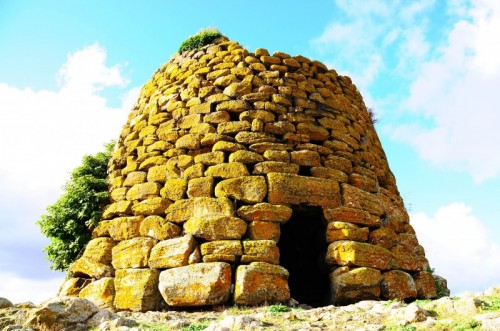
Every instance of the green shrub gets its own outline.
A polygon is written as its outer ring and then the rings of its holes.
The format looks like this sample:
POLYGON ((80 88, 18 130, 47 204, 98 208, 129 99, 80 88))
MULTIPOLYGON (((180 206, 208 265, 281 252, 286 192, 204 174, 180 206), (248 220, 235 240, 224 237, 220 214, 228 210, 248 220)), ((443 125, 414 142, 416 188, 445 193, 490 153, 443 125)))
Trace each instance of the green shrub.
POLYGON ((37 222, 43 234, 50 239, 51 243, 44 248, 48 260, 52 262, 51 269, 65 271, 78 256, 91 237, 91 230, 99 221, 102 214, 102 209, 109 201, 108 185, 106 180, 107 168, 114 142, 111 142, 105 145, 105 150, 94 155, 85 155, 82 160, 82 164, 73 170, 69 179, 63 187, 64 192, 54 204, 47 207, 46 211, 37 222))
POLYGON ((183 42, 179 48, 178 52, 181 53, 187 51, 198 49, 206 45, 213 43, 220 38, 224 36, 216 29, 213 28, 209 29, 205 29, 190 37, 183 42))

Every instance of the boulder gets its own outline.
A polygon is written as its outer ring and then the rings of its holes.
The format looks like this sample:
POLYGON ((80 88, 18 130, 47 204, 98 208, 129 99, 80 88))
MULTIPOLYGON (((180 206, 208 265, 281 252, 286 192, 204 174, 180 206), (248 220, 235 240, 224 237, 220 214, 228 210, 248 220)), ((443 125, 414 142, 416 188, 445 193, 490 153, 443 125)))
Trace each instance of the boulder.
POLYGON ((234 297, 234 303, 241 305, 254 305, 284 302, 290 299, 290 292, 288 284, 288 278, 289 274, 287 270, 281 266, 260 262, 253 262, 248 265, 239 265, 236 271, 236 275, 234 297))
POLYGON ((116 271, 115 283, 115 294, 114 305, 117 310, 146 311, 159 309, 160 297, 158 289, 158 280, 159 272, 155 269, 120 269, 116 271))
POLYGON ((211 215, 207 216, 190 218, 184 225, 185 232, 191 234, 196 237, 211 241, 214 240, 221 240, 240 239, 245 235, 247 228, 247 223, 243 220, 236 217, 220 215, 211 215))
POLYGON ((253 205, 244 206, 240 207, 237 211, 238 216, 249 222, 254 221, 264 221, 271 222, 284 223, 288 221, 292 215, 292 210, 289 206, 272 204, 264 202, 253 205))
POLYGON ((161 240, 170 239, 179 236, 181 228, 175 224, 167 221, 162 216, 156 216, 152 215, 147 217, 141 222, 140 227, 140 235, 144 237, 150 237, 157 240, 161 240))
POLYGON ((67 296, 71 296, 78 297, 81 290, 91 282, 91 279, 85 278, 69 278, 63 283, 58 292, 58 296, 62 297, 67 296))
POLYGON ((392 270, 384 273, 382 277, 381 287, 382 293, 382 297, 389 300, 400 300, 413 299, 417 297, 417 292, 413 278, 407 273, 400 270, 392 270))
POLYGON ((147 267, 150 251, 156 243, 156 240, 148 237, 138 237, 131 239, 122 241, 115 246, 112 251, 113 260, 112 264, 115 269, 138 268, 147 267))
POLYGON ((152 249, 149 259, 149 267, 155 269, 173 268, 188 265, 189 257, 196 247, 196 243, 192 235, 189 234, 182 237, 170 239, 158 242, 152 249))
POLYGON ((94 261, 92 258, 82 257, 72 263, 69 269, 69 274, 73 277, 94 278, 98 279, 104 277, 111 277, 114 275, 114 271, 113 266, 102 263, 94 261))
POLYGON ((225 197, 242 201, 242 202, 252 204, 262 202, 267 194, 267 187, 265 178, 262 176, 243 176, 241 177, 233 178, 220 181, 215 187, 215 197, 225 197))
POLYGON ((342 305, 354 303, 361 300, 378 300, 381 291, 380 288, 380 282, 382 278, 380 271, 376 269, 364 267, 357 268, 341 267, 330 274, 330 278, 332 299, 332 303, 342 305))
POLYGON ((114 278, 109 277, 105 277, 91 283, 81 290, 78 297, 92 301, 95 304, 101 309, 106 308, 112 309, 115 295, 114 278))
POLYGON ((194 306, 217 305, 222 304, 228 301, 230 295, 231 281, 231 267, 228 263, 222 262, 214 262, 210 263, 200 263, 191 265, 162 271, 160 275, 159 286, 160 292, 166 303, 170 306, 194 306))
POLYGON ((131 239, 140 235, 140 225, 144 217, 142 216, 133 216, 129 217, 121 217, 115 218, 109 222, 108 229, 110 237, 117 241, 131 239))
POLYGON ((89 241, 85 248, 85 250, 82 256, 93 260, 97 262, 109 265, 111 264, 112 256, 112 249, 116 243, 113 239, 105 237, 99 237, 89 241))
POLYGON ((391 252, 379 246, 353 241, 335 241, 328 246, 327 253, 325 259, 327 264, 332 265, 350 266, 369 267, 384 270, 390 269, 393 257, 391 252))

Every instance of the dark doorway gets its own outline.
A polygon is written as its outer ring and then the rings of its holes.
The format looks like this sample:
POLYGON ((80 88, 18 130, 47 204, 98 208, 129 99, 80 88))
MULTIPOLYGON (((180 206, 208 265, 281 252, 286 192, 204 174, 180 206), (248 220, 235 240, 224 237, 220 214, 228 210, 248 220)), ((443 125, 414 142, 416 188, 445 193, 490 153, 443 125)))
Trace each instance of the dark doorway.
POLYGON ((289 285, 292 298, 296 299, 301 303, 309 305, 313 307, 319 307, 329 305, 330 291, 328 273, 329 269, 325 261, 325 256, 327 248, 326 235, 326 222, 323 217, 322 211, 320 207, 299 206, 294 206, 291 219, 286 223, 281 226, 281 235, 278 245, 280 249, 280 264, 288 270, 290 274, 289 279, 289 285))

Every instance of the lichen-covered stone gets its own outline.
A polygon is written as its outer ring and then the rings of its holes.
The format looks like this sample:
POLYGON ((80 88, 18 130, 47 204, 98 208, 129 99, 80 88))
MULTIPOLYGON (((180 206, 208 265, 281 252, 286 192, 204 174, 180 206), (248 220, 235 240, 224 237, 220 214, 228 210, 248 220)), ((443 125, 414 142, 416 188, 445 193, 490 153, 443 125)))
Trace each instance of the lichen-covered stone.
POLYGON ((231 282, 231 267, 228 263, 220 262, 214 262, 212 263, 200 263, 182 267, 164 270, 160 273, 159 287, 160 293, 167 304, 173 307, 219 305, 229 301, 231 282))
POLYGON ((362 300, 377 300, 380 295, 380 283, 382 278, 380 270, 364 267, 356 268, 352 269, 348 267, 340 267, 330 274, 331 287, 332 293, 332 303, 343 305, 353 303, 362 300))
POLYGON ((259 154, 254 152, 243 150, 237 150, 229 155, 229 162, 238 162, 246 164, 250 163, 251 164, 264 161, 263 160, 263 156, 259 154))
POLYGON ((279 264, 279 259, 280 255, 279 250, 275 241, 271 240, 246 240, 242 242, 243 244, 243 254, 241 258, 241 263, 258 262, 265 262, 273 264, 279 264))
POLYGON ((188 182, 186 179, 176 178, 174 179, 170 179, 166 180, 164 186, 161 190, 160 193, 162 197, 173 201, 176 201, 184 198, 186 193, 188 182))
POLYGON ((267 174, 276 172, 279 173, 283 173, 298 174, 299 170, 300 170, 300 166, 296 164, 291 164, 286 162, 272 161, 264 161, 258 163, 255 165, 252 173, 255 175, 263 174, 267 174))
MULTIPOLYGON (((57 295, 61 297, 68 296, 78 297, 81 290, 87 286, 91 281, 91 279, 85 278, 74 277, 67 279, 61 286, 57 295)), ((1 306, 0 304, 0 308, 2 308, 1 306)))
POLYGON ((145 216, 152 215, 162 215, 167 207, 172 203, 171 201, 160 197, 153 197, 155 198, 150 198, 139 202, 132 206, 132 211, 134 215, 141 215, 145 216))
POLYGON ((264 202, 253 205, 244 206, 240 207, 237 211, 238 216, 250 222, 253 221, 264 221, 271 222, 284 223, 288 221, 292 215, 292 210, 290 207, 283 205, 272 204, 264 202))
POLYGON ((138 237, 132 239, 121 241, 112 249, 112 264, 115 269, 138 268, 142 268, 147 266, 150 252, 152 248, 155 244, 157 240, 147 237, 138 237))
POLYGON ((429 272, 423 271, 413 275, 413 277, 415 283, 415 287, 417 291, 417 299, 431 299, 437 297, 437 293, 436 284, 433 275, 429 272))
POLYGON ((114 283, 115 287, 115 294, 114 305, 117 310, 141 311, 143 312, 158 309, 160 304, 160 294, 158 288, 158 282, 159 272, 155 269, 117 269, 114 283))
POLYGON ((267 194, 267 186, 265 178, 262 176, 241 176, 241 177, 226 179, 218 183, 215 188, 215 196, 218 197, 228 197, 227 198, 239 200, 246 203, 259 203, 263 201, 267 194))
POLYGON ((168 207, 166 211, 166 220, 176 223, 181 223, 186 221, 192 217, 200 217, 208 215, 218 215, 233 216, 234 212, 234 204, 227 198, 203 198, 186 199, 177 201, 168 207))
POLYGON ((158 183, 151 182, 136 184, 130 188, 127 192, 126 196, 127 200, 131 201, 136 200, 142 200, 150 198, 159 196, 160 191, 161 187, 158 183))
POLYGON ((181 229, 180 227, 172 223, 165 220, 165 218, 155 215, 146 217, 141 223, 140 228, 140 235, 144 237, 150 237, 157 240, 161 240, 170 239, 179 236, 181 229))
POLYGON ((115 240, 125 240, 133 238, 139 236, 140 232, 140 225, 144 217, 142 216, 132 216, 130 217, 119 217, 114 219, 110 221, 108 225, 109 236, 115 240))
POLYGON ((155 269, 173 268, 187 265, 190 254, 193 252, 196 244, 194 238, 190 235, 186 235, 182 237, 165 240, 159 242, 152 248, 149 259, 149 267, 155 269))
POLYGON ((114 270, 112 266, 104 263, 98 262, 88 257, 81 257, 71 264, 69 270, 69 274, 73 277, 85 277, 94 278, 98 279, 104 277, 112 277, 114 274, 114 270))
POLYGON ((272 240, 278 243, 280 236, 281 231, 280 228, 280 224, 276 222, 258 221, 251 221, 248 225, 247 235, 249 239, 254 240, 272 240))
POLYGON ((115 295, 114 278, 109 277, 105 277, 95 281, 91 283, 81 290, 78 297, 89 300, 102 309, 110 309, 114 308, 113 304, 115 295))
POLYGON ((241 265, 237 268, 236 273, 234 300, 235 303, 241 305, 254 305, 276 303, 284 302, 290 299, 290 292, 288 284, 289 273, 286 269, 280 266, 261 262, 253 262, 248 265, 241 265))
POLYGON ((187 198, 208 197, 214 197, 214 187, 215 183, 214 181, 214 177, 209 176, 207 177, 194 178, 188 181, 187 192, 187 198))
POLYGON ((400 270, 392 270, 384 273, 382 277, 381 286, 382 294, 383 298, 389 300, 393 300, 397 299, 400 300, 413 299, 417 297, 417 292, 413 278, 407 273, 400 270))
POLYGON ((243 176, 248 176, 249 174, 248 170, 243 163, 235 162, 229 163, 223 163, 208 167, 204 174, 206 176, 218 177, 226 179, 229 178, 233 178, 243 176))
POLYGON ((331 222, 327 224, 326 237, 326 241, 329 243, 336 241, 343 240, 350 240, 354 241, 367 242, 369 235, 369 228, 360 228, 354 224, 342 222, 331 222))
POLYGON ((247 226, 245 221, 237 217, 221 215, 208 215, 204 216, 195 216, 189 219, 184 225, 184 230, 188 233, 193 235, 193 236, 207 240, 218 240, 241 239, 246 232, 247 226))
POLYGON ((375 194, 367 192, 350 185, 346 184, 342 184, 343 199, 343 203, 345 207, 349 207, 363 210, 368 212, 373 215, 379 216, 384 214, 385 210, 379 200, 375 194))
POLYGON ((240 256, 243 254, 243 248, 240 240, 221 240, 219 241, 214 241, 208 242, 201 244, 201 253, 203 256, 211 254, 222 254, 240 256))
POLYGON ((304 204, 317 206, 321 206, 325 208, 332 208, 340 206, 340 191, 338 183, 332 180, 309 177, 290 174, 278 173, 267 173, 268 189, 268 202, 272 204, 304 204))
POLYGON ((328 264, 333 265, 350 266, 369 267, 381 270, 387 270, 391 268, 393 257, 391 252, 379 246, 353 241, 335 241, 329 245, 325 259, 328 264))
POLYGON ((116 243, 113 239, 105 237, 99 237, 101 238, 96 238, 89 241, 85 248, 85 250, 82 256, 86 258, 89 258, 97 262, 105 264, 111 264, 112 258, 112 249, 116 243))
POLYGON ((380 226, 381 222, 380 218, 362 210, 353 208, 345 207, 340 207, 338 208, 324 209, 323 212, 325 219, 330 222, 337 222, 335 221, 346 222, 360 225, 371 226, 380 226))

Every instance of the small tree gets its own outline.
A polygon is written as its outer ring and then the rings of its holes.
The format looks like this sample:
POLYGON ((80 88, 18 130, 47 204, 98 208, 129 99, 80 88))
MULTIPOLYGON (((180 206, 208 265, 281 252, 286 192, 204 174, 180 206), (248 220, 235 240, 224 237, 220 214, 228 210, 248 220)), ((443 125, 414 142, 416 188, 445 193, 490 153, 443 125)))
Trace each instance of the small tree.
POLYGON ((48 260, 52 262, 51 269, 65 271, 76 258, 90 239, 92 229, 99 221, 102 214, 102 209, 109 201, 108 185, 106 179, 108 162, 115 143, 111 142, 105 145, 105 150, 94 155, 85 155, 82 160, 82 164, 73 170, 69 179, 63 187, 64 192, 54 204, 47 207, 46 213, 36 222, 41 228, 41 232, 52 241, 44 249, 48 260))

